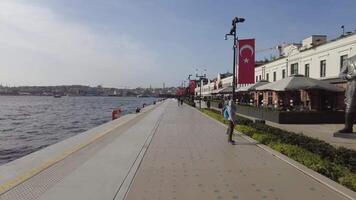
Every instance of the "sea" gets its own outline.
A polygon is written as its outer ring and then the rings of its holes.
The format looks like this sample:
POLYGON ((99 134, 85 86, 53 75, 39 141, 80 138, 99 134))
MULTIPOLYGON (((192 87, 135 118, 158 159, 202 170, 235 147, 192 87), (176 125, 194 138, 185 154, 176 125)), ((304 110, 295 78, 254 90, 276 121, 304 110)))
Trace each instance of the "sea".
POLYGON ((136 108, 140 107, 144 104, 149 105, 158 99, 154 98, 118 97, 74 97, 66 96, 59 98, 39 96, 0 96, 0 165, 7 163, 48 146, 61 141, 112 120, 111 115, 114 108, 120 107, 123 111, 123 115, 135 112, 136 108))

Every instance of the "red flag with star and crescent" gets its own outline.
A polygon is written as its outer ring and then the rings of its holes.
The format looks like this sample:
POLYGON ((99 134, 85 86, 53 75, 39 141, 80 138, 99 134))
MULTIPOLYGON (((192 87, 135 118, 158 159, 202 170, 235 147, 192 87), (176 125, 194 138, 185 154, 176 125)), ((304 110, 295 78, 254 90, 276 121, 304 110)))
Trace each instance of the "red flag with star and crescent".
POLYGON ((239 57, 238 70, 237 83, 240 84, 251 84, 255 82, 254 75, 255 77, 255 39, 244 39, 238 41, 238 47, 239 45, 238 52, 239 57))

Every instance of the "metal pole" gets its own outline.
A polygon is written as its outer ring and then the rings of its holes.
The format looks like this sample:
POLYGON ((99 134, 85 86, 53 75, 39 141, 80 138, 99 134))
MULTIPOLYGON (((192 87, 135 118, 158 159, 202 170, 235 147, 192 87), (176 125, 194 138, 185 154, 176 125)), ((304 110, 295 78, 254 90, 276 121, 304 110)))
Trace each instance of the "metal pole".
POLYGON ((234 37, 233 54, 233 80, 232 95, 232 99, 234 103, 236 100, 235 92, 236 82, 236 55, 237 41, 236 28, 236 24, 234 27, 234 37))
POLYGON ((201 110, 201 105, 202 91, 202 78, 200 77, 199 81, 200 79, 200 95, 199 102, 200 108, 201 110))
POLYGON ((245 21, 245 20, 246 19, 242 18, 235 17, 232 21, 232 27, 229 33, 227 34, 225 34, 225 40, 227 40, 227 36, 233 36, 233 76, 232 93, 232 99, 235 103, 236 99, 235 91, 236 85, 236 68, 237 64, 236 59, 236 49, 238 48, 237 44, 238 46, 237 28, 236 28, 238 23, 241 23, 245 21))
POLYGON ((289 53, 286 60, 286 74, 285 78, 288 78, 288 61, 289 53))

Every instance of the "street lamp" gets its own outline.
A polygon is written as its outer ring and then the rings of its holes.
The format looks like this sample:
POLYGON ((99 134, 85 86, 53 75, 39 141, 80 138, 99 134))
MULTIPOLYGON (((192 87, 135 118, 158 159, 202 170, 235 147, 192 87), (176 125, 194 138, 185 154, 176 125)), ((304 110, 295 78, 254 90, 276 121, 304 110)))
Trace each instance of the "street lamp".
MULTIPOLYGON (((202 80, 205 80, 206 78, 206 74, 205 73, 201 75, 198 75, 198 73, 196 73, 196 77, 199 78, 200 86, 199 105, 199 106, 201 110, 201 105, 202 91, 202 84, 203 86, 202 80)), ((204 71, 206 71, 205 69, 204 71)))
POLYGON ((232 99, 234 103, 236 99, 235 91, 236 83, 236 50, 238 46, 237 47, 238 42, 237 31, 236 33, 237 27, 237 23, 242 23, 246 20, 244 18, 240 18, 236 17, 232 20, 232 27, 229 33, 227 34, 225 34, 225 40, 227 40, 229 35, 233 37, 233 80, 232 95, 232 99))

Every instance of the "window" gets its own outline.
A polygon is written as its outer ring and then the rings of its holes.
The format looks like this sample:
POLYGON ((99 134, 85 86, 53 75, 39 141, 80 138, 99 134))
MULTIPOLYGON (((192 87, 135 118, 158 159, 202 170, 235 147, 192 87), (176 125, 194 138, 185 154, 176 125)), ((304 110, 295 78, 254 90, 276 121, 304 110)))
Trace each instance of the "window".
POLYGON ((258 82, 258 76, 256 76, 256 82, 258 82))
POLYGON ((266 76, 266 80, 269 81, 269 73, 267 73, 266 76))
POLYGON ((326 60, 321 60, 320 63, 320 77, 325 77, 326 75, 326 60))
POLYGON ((309 74, 310 68, 310 64, 305 64, 305 77, 309 77, 311 75, 309 74))
POLYGON ((276 72, 273 72, 273 81, 276 81, 276 72))
POLYGON ((286 73, 285 75, 285 69, 283 69, 282 72, 282 78, 285 78, 286 73))
POLYGON ((291 75, 294 75, 298 74, 298 63, 293 63, 295 64, 291 64, 291 75))
POLYGON ((340 70, 343 68, 344 64, 344 63, 348 57, 347 53, 346 55, 342 55, 340 58, 340 70))

